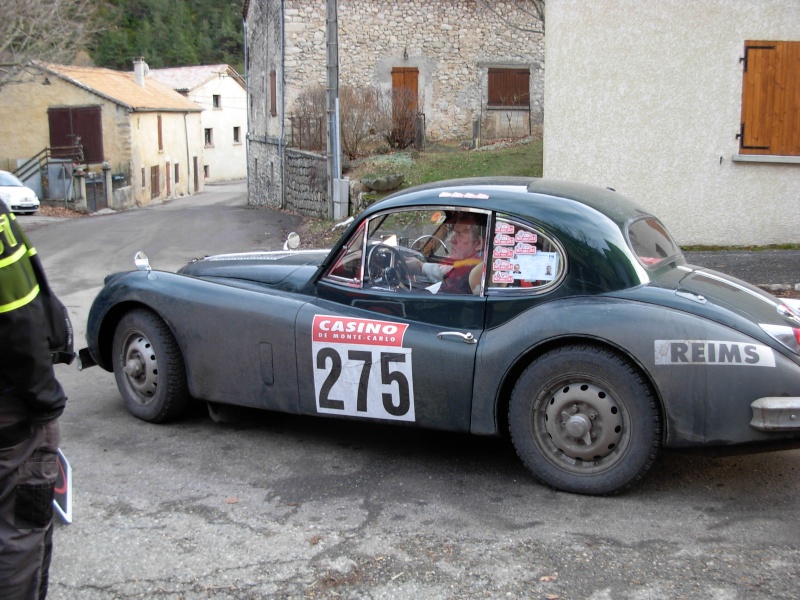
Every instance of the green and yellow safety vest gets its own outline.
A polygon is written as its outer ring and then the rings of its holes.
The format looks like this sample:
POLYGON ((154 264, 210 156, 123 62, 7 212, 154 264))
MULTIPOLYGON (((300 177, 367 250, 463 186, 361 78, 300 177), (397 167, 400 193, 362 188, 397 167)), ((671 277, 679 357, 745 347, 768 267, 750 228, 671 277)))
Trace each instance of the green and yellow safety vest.
POLYGON ((36 298, 40 290, 33 267, 32 260, 37 253, 17 224, 15 214, 3 210, 0 214, 0 313, 10 312, 28 304, 36 298))

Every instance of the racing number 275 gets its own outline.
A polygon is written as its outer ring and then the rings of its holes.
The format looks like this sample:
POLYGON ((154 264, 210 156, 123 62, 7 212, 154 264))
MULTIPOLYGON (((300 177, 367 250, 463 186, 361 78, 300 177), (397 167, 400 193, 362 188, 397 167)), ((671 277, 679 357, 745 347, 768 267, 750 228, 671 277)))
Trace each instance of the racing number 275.
MULTIPOLYGON (((380 383, 386 386, 392 386, 393 392, 381 392, 382 407, 388 415, 396 418, 406 416, 411 406, 411 396, 409 382, 405 374, 399 370, 392 370, 393 364, 406 362, 406 355, 402 353, 379 351, 380 371, 380 383)), ((343 366, 342 357, 337 349, 329 347, 319 348, 316 358, 316 368, 325 371, 330 360, 330 369, 319 389, 319 408, 346 412, 345 401, 331 397, 332 389, 341 378, 343 366)), ((357 366, 353 362, 360 365, 356 396, 356 413, 374 412, 369 410, 371 369, 373 365, 373 352, 369 350, 355 350, 351 349, 347 351, 348 366, 357 366)))

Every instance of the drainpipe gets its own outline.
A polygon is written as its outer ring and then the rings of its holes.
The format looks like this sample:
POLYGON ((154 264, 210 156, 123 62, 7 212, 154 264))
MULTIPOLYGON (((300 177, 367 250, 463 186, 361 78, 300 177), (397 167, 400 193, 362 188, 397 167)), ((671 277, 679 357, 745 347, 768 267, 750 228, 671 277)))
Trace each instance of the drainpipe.
POLYGON ((245 145, 246 161, 246 188, 248 191, 248 205, 249 203, 250 178, 249 159, 249 136, 250 128, 249 107, 250 87, 248 61, 247 30, 247 22, 245 17, 242 21, 243 29, 243 40, 245 73, 246 95, 246 118, 247 132, 246 136, 247 142, 245 145))
POLYGON ((187 118, 188 112, 183 112, 184 120, 184 124, 186 143, 187 169, 187 179, 186 183, 187 189, 187 195, 191 195, 192 182, 191 173, 190 150, 188 131, 188 125, 187 118))
POLYGON ((284 150, 283 146, 284 142, 285 124, 285 51, 284 47, 285 27, 284 19, 285 7, 285 0, 281 0, 280 15, 280 49, 281 71, 281 91, 280 95, 281 101, 280 118, 281 122, 280 127, 280 134, 278 147, 279 151, 279 166, 281 186, 280 208, 285 209, 285 179, 284 150))

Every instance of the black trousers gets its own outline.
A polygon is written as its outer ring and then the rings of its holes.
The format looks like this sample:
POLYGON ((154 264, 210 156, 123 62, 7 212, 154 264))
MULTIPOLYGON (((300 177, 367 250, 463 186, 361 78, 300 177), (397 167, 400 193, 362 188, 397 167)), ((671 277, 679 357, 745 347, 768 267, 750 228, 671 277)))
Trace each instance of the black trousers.
MULTIPOLYGON (((46 597, 48 585, 48 575, 52 550, 52 526, 53 509, 52 502, 58 467, 56 454, 60 440, 58 421, 54 421, 43 425, 30 425, 30 436, 18 443, 5 447, 0 434, 0 600, 41 600, 46 597)), ((20 436, 17 427, 7 442, 15 442, 20 436)))

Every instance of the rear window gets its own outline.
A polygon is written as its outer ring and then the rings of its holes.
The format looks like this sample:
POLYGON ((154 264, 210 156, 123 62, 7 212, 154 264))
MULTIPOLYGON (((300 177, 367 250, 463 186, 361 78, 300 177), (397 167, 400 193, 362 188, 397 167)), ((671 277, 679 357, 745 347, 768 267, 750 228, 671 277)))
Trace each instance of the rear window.
POLYGON ((663 224, 654 217, 646 217, 631 223, 628 228, 628 239, 631 248, 641 264, 651 270, 671 258, 681 254, 680 249, 669 234, 663 224))

